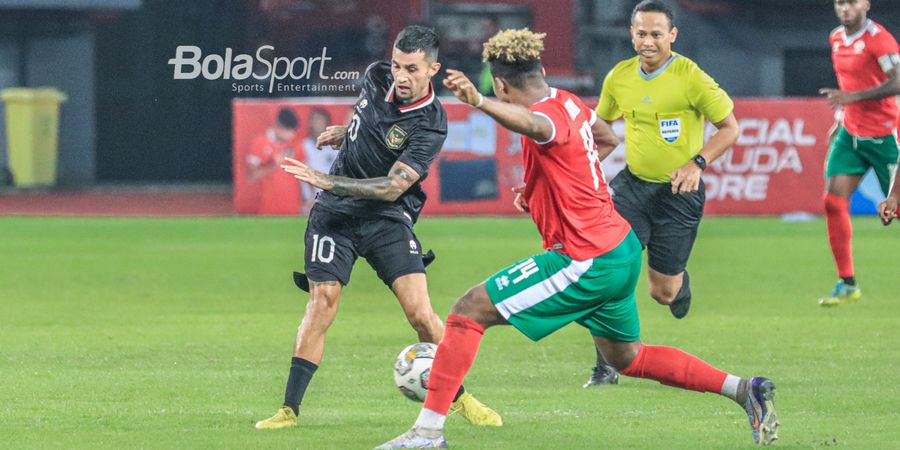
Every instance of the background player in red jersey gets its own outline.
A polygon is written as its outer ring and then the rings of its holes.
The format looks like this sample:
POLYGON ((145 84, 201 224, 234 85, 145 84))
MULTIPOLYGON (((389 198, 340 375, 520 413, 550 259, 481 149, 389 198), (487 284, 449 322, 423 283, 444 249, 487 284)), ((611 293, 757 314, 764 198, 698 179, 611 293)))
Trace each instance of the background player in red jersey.
POLYGON ((304 155, 296 138, 299 122, 294 112, 284 107, 277 114, 276 123, 253 141, 250 153, 246 156, 247 171, 249 182, 260 182, 260 198, 257 213, 262 214, 291 215, 299 214, 301 208, 300 191, 300 183, 290 175, 279 169, 286 158, 304 159, 304 155))
POLYGON ((453 396, 474 361, 484 330, 495 325, 512 325, 535 342, 574 321, 589 329, 605 359, 624 375, 652 379, 671 386, 703 392, 717 392, 734 400, 747 411, 755 443, 768 444, 777 438, 777 422, 774 409, 774 384, 766 378, 743 379, 727 373, 675 347, 643 345, 639 339, 639 325, 634 290, 641 270, 641 243, 626 221, 615 211, 600 164, 593 136, 599 136, 605 145, 616 145, 609 126, 573 94, 547 85, 540 57, 544 35, 524 30, 503 30, 485 43, 484 58, 490 65, 498 101, 485 99, 463 73, 450 69, 444 84, 462 101, 483 111, 503 126, 521 134, 526 187, 522 195, 542 238, 545 252, 523 260, 501 270, 467 292, 453 306, 431 370, 426 401, 414 426, 406 433, 376 448, 446 448, 443 427, 453 396))
POLYGON ((900 50, 894 37, 881 25, 867 18, 870 5, 869 0, 834 0, 835 13, 842 24, 830 33, 833 66, 841 89, 821 89, 832 107, 843 109, 842 119, 837 121, 832 129, 829 154, 826 164, 826 194, 824 200, 829 241, 840 279, 828 295, 819 299, 820 306, 830 306, 860 300, 862 293, 856 281, 851 248, 852 228, 849 212, 849 199, 869 167, 874 169, 885 195, 890 187, 892 171, 898 160, 898 149, 896 124, 899 110, 895 96, 900 94, 900 50))

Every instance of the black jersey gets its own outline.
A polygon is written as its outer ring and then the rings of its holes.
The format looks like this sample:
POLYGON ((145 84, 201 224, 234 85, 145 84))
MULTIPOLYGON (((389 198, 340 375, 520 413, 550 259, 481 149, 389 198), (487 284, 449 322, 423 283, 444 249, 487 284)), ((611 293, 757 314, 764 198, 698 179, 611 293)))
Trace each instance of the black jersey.
POLYGON ((393 80, 388 62, 375 62, 367 68, 361 94, 354 107, 354 113, 340 151, 330 170, 329 174, 358 179, 374 178, 388 176, 391 167, 398 161, 408 165, 420 175, 419 180, 415 183, 394 202, 390 202, 337 195, 328 191, 322 191, 317 198, 317 205, 334 212, 365 217, 379 216, 411 224, 415 222, 426 200, 426 195, 419 184, 426 178, 430 165, 439 153, 447 134, 447 121, 445 112, 434 92, 433 85, 426 97, 411 105, 402 105, 394 100, 393 80))

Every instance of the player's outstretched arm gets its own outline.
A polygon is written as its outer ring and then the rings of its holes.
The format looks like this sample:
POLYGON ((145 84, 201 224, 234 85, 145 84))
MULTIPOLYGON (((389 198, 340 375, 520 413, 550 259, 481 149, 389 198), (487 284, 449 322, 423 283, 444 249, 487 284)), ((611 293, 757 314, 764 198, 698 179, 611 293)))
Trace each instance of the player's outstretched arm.
MULTIPOLYGON (((483 111, 507 129, 524 135, 538 142, 545 142, 552 137, 553 130, 552 125, 548 119, 534 114, 529 110, 521 106, 487 99, 480 94, 470 80, 462 72, 447 68, 448 77, 442 82, 460 100, 483 111)), ((494 79, 495 83, 502 83, 502 80, 494 79)))
POLYGON ((829 105, 833 108, 856 102, 881 99, 887 97, 900 95, 900 65, 895 65, 885 72, 888 77, 886 81, 872 88, 858 91, 844 91, 832 88, 825 88, 819 90, 820 94, 825 95, 829 105))
POLYGON ((419 179, 420 175, 408 165, 398 161, 391 168, 388 176, 364 179, 357 179, 331 175, 318 171, 299 161, 291 158, 286 158, 282 168, 299 180, 321 189, 330 191, 338 195, 347 196, 391 202, 395 201, 419 179))

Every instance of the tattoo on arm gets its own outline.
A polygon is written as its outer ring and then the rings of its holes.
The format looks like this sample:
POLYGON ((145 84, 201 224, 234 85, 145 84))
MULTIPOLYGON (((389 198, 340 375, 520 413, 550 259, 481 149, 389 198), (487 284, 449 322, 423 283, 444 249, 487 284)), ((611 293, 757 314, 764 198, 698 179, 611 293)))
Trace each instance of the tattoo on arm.
POLYGON ((370 199, 383 199, 387 191, 391 184, 390 178, 386 177, 382 177, 367 179, 358 179, 334 176, 332 180, 334 185, 331 191, 337 195, 348 196, 370 199))
POLYGON ((380 200, 392 202, 401 196, 419 178, 411 174, 404 166, 396 165, 391 169, 390 176, 366 179, 357 179, 335 176, 331 178, 334 186, 331 191, 336 194, 344 196, 351 196, 360 198, 380 200))
POLYGON ((416 181, 413 178, 405 168, 399 166, 392 169, 391 174, 396 177, 401 179, 403 184, 404 182, 407 188, 416 181))

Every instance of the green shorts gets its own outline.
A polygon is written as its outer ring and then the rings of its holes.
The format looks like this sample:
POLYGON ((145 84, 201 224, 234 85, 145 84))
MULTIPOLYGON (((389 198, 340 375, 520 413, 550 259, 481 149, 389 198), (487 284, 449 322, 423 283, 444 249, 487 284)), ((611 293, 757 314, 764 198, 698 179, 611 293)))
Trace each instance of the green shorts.
POLYGON ((516 328, 532 340, 537 341, 570 323, 575 322, 589 329, 592 335, 625 342, 632 342, 639 339, 640 326, 635 297, 635 288, 641 269, 641 244, 632 230, 616 248, 598 257, 583 261, 576 261, 561 253, 550 251, 522 260, 494 274, 485 281, 486 290, 497 310, 516 328))
POLYGON ((832 177, 836 175, 864 175, 870 167, 874 170, 884 194, 887 195, 891 185, 891 178, 898 161, 898 145, 896 137, 892 135, 874 138, 853 136, 845 128, 840 127, 829 150, 826 167, 826 177, 832 177))

